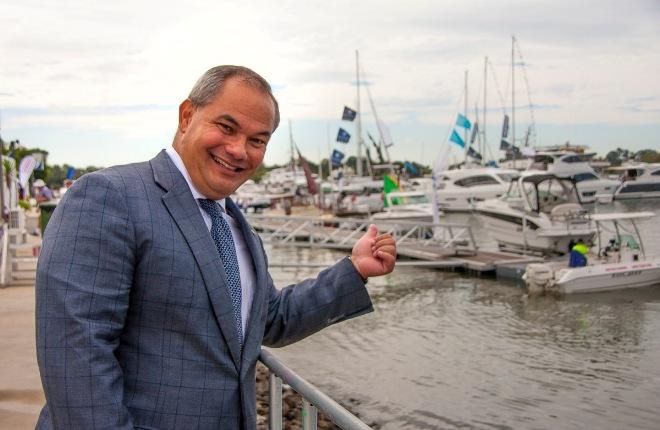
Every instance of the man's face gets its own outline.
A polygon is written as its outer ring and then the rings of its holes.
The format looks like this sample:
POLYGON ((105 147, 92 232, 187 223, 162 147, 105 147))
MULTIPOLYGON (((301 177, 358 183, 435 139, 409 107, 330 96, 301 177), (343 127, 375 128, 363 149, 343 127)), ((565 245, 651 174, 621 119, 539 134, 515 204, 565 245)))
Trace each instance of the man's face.
POLYGON ((253 175, 263 160, 267 144, 273 130, 275 111, 274 104, 269 95, 259 89, 241 82, 239 78, 230 78, 212 101, 203 107, 195 108, 189 100, 184 101, 179 108, 179 138, 173 145, 181 157, 197 190, 207 198, 216 200, 227 197, 253 175))

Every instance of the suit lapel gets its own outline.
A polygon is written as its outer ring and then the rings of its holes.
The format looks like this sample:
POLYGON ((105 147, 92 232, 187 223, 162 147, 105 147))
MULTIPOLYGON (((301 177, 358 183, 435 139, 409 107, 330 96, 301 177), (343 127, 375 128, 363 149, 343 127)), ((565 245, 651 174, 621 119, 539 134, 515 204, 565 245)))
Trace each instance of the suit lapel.
POLYGON ((226 340, 236 367, 240 369, 241 355, 239 342, 235 326, 233 310, 231 298, 224 269, 217 250, 187 183, 164 150, 151 161, 155 181, 167 191, 162 198, 170 214, 182 233, 192 252, 201 272, 216 318, 226 340))
MULTIPOLYGON (((244 339, 244 348, 255 340, 253 337, 256 336, 254 328, 261 316, 259 310, 265 294, 267 290, 266 286, 267 280, 267 269, 258 235, 246 220, 240 210, 230 198, 226 198, 226 207, 228 212, 239 224, 246 244, 250 252, 256 274, 256 284, 254 288, 253 300, 246 327, 244 339)), ((261 339, 257 339, 257 350, 261 343, 261 339)))

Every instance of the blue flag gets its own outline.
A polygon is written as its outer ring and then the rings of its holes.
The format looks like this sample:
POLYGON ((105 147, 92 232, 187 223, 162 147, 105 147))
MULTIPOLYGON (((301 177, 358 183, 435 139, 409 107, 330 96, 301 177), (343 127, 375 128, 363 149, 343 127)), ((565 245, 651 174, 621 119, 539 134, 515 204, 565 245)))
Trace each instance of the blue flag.
POLYGON ((68 167, 66 175, 66 179, 70 180, 74 179, 75 173, 75 168, 73 167, 68 167))
POLYGON ((459 113, 456 120, 456 126, 462 127, 466 129, 470 129, 471 127, 471 122, 463 115, 459 113))
POLYGON ((509 116, 507 115, 504 116, 502 131, 502 138, 504 138, 508 137, 509 125, 509 116))
POLYGON ((353 121, 356 117, 357 112, 349 107, 345 106, 343 112, 342 116, 342 120, 353 121))
POLYGON ((455 130, 453 130, 450 139, 450 141, 455 143, 461 147, 462 148, 466 147, 465 146, 465 142, 463 140, 455 130))
POLYGON ((470 140, 470 142, 471 146, 475 141, 477 137, 479 131, 479 127, 477 122, 475 122, 472 132, 470 140))
POLYGON ((344 155, 341 151, 334 149, 332 155, 332 159, 331 159, 333 167, 341 165, 341 163, 344 157, 344 155))
POLYGON ((411 163, 407 161, 405 161, 404 164, 404 168, 413 175, 418 175, 419 173, 418 169, 411 163))
POLYGON ((475 150, 471 147, 469 147, 467 153, 467 155, 475 159, 480 161, 482 160, 482 156, 479 152, 475 150))
POLYGON ((350 135, 347 131, 342 128, 339 128, 338 133, 336 140, 339 142, 344 143, 348 143, 350 139, 350 135))

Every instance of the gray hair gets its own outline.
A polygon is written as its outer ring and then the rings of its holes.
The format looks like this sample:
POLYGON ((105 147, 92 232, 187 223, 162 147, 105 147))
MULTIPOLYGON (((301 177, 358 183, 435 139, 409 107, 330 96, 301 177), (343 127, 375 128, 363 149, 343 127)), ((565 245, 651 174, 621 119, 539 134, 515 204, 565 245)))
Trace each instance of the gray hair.
POLYGON ((189 94, 188 98, 195 107, 202 107, 210 103, 214 96, 220 91, 227 80, 234 77, 239 78, 241 82, 254 87, 262 91, 270 97, 274 105, 275 113, 273 131, 278 127, 280 121, 279 106, 277 101, 272 92, 270 84, 261 76, 247 67, 231 65, 220 65, 212 68, 205 72, 198 80, 189 94))

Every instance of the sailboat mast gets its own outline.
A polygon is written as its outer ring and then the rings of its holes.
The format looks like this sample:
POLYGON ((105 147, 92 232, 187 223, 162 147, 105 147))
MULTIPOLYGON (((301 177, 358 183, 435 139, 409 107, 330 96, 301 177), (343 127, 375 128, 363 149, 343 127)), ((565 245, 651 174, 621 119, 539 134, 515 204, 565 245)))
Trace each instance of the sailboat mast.
POLYGON ((361 121, 360 100, 360 81, 359 58, 359 54, 358 50, 355 51, 356 57, 356 71, 357 93, 357 100, 356 104, 357 110, 356 132, 357 148, 356 173, 359 177, 363 175, 362 162, 362 125, 361 121))
MULTIPOLYGON (((469 71, 465 70, 464 79, 464 109, 463 111, 466 118, 468 114, 468 72, 469 71)), ((464 139, 465 147, 464 162, 467 163, 467 153, 469 148, 468 139, 468 129, 464 127, 464 139)))
POLYGON ((486 55, 484 65, 484 91, 483 108, 482 123, 481 127, 483 136, 482 147, 480 147, 480 152, 484 158, 485 156, 485 152, 487 145, 486 123, 487 91, 487 74, 488 58, 486 55))
MULTIPOLYGON (((516 134, 515 123, 516 125, 515 116, 515 60, 514 56, 515 44, 515 36, 512 36, 511 64, 512 70, 512 115, 511 124, 512 134, 512 138, 511 143, 514 148, 516 143, 516 137, 515 139, 516 134)), ((514 168, 515 166, 515 160, 514 162, 514 168)))
POLYGON ((291 169, 295 174, 295 162, 294 143, 292 129, 292 124, 290 119, 288 120, 289 126, 290 143, 291 159, 291 169))

